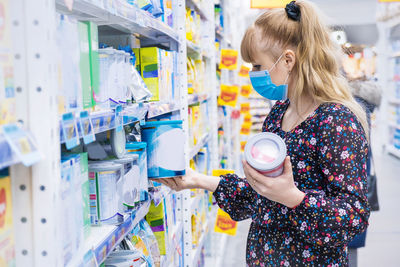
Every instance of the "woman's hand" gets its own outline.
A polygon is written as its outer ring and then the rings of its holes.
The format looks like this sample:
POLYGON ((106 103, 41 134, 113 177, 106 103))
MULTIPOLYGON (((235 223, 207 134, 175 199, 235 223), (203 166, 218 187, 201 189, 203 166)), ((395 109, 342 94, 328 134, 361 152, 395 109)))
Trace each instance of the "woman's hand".
POLYGON ((249 165, 246 161, 243 161, 243 166, 244 170, 247 180, 253 189, 259 194, 271 200, 282 204, 290 208, 294 208, 301 203, 305 195, 305 194, 298 189, 294 183, 292 168, 290 157, 286 157, 284 164, 284 170, 281 176, 275 177, 267 177, 260 173, 249 165))
POLYGON ((196 189, 194 188, 204 189, 213 192, 215 191, 220 181, 220 177, 208 176, 200 173, 188 168, 185 175, 177 177, 171 178, 153 179, 154 181, 159 182, 167 186, 176 191, 180 191, 186 189, 196 189))
POLYGON ((197 179, 201 174, 195 171, 190 168, 188 168, 185 175, 171 178, 153 179, 154 181, 159 182, 167 186, 176 191, 180 191, 186 189, 191 189, 198 188, 197 179))

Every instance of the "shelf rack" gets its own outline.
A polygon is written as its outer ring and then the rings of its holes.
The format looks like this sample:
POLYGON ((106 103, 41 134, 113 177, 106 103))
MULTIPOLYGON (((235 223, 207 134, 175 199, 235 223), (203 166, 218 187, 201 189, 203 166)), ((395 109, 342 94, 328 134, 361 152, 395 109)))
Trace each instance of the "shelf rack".
MULTIPOLYGON (((200 6, 195 0, 173 0, 173 18, 180 23, 185 22, 185 5, 192 7, 199 13, 206 27, 206 37, 200 46, 186 41, 186 29, 176 26, 172 28, 142 10, 127 4, 125 0, 104 1, 82 0, 69 1, 72 7, 67 6, 68 0, 35 0, 11 0, 13 17, 12 32, 15 45, 15 87, 22 89, 17 91, 17 120, 23 122, 26 128, 37 140, 46 158, 29 169, 20 165, 11 156, 9 161, 13 195, 14 217, 16 248, 16 266, 63 266, 59 247, 55 245, 60 239, 62 229, 57 224, 58 203, 53 202, 59 192, 60 180, 53 177, 61 177, 60 166, 60 145, 63 141, 60 132, 60 120, 57 108, 57 64, 53 54, 56 48, 55 39, 56 27, 55 16, 57 12, 85 21, 91 21, 99 25, 99 35, 122 35, 133 34, 140 39, 141 46, 156 46, 177 52, 178 69, 175 88, 180 98, 173 101, 136 104, 123 107, 122 112, 124 126, 145 119, 152 119, 168 114, 174 115, 179 112, 184 124, 184 132, 188 132, 187 118, 189 105, 210 104, 210 132, 203 136, 195 148, 185 150, 187 163, 205 144, 209 143, 211 153, 212 169, 217 168, 218 153, 217 142, 217 89, 216 79, 210 79, 208 88, 214 88, 212 92, 188 96, 186 62, 188 54, 204 58, 206 66, 207 77, 215 77, 216 60, 214 54, 215 27, 214 18, 214 2, 204 0, 200 6), (112 6, 104 5, 114 2, 112 6)), ((107 256, 127 234, 147 213, 150 203, 146 202, 136 210, 134 217, 125 215, 123 224, 116 226, 106 225, 91 228, 91 234, 84 244, 81 253, 92 252, 100 265, 107 256)), ((177 210, 182 211, 178 216, 177 226, 173 230, 173 241, 176 245, 181 244, 183 253, 182 259, 185 267, 191 267, 194 259, 198 259, 201 249, 193 251, 191 241, 191 225, 186 216, 192 216, 185 210, 189 204, 190 192, 177 193, 177 210)), ((110 109, 103 111, 89 111, 89 117, 94 127, 94 134, 115 128, 115 111, 110 109)), ((5 148, 4 136, 0 134, 0 149, 5 148)), ((79 255, 74 255, 75 261, 79 263, 79 255)), ((74 116, 75 121, 79 120, 77 112, 74 116)), ((83 133, 78 129, 80 138, 83 133)), ((204 245, 204 237, 200 243, 204 245)))
POLYGON ((56 0, 56 7, 58 11, 64 14, 75 17, 81 20, 89 20, 103 26, 99 28, 99 33, 110 34, 122 34, 120 33, 137 34, 142 40, 145 45, 157 45, 177 51, 179 42, 178 34, 170 27, 161 21, 154 18, 141 9, 128 4, 124 1, 120 0, 116 4, 109 7, 100 6, 87 0, 74 0, 72 11, 68 8, 63 0, 56 0))
POLYGON ((388 153, 391 154, 396 157, 400 159, 400 149, 395 148, 392 144, 391 146, 388 147, 387 150, 388 153))

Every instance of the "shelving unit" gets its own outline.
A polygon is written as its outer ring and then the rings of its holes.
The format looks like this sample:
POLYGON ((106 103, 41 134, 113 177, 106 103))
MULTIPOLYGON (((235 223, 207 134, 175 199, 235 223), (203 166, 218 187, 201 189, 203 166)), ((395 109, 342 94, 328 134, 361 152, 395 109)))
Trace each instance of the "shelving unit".
POLYGON ((393 146, 397 139, 396 131, 400 131, 400 126, 393 122, 396 121, 399 115, 397 110, 398 110, 400 103, 400 99, 392 97, 396 95, 396 87, 395 76, 399 75, 398 71, 396 71, 396 63, 398 67, 398 59, 400 55, 399 49, 394 47, 395 41, 399 42, 400 38, 398 34, 398 30, 400 26, 400 22, 398 14, 389 14, 397 9, 394 7, 400 5, 397 3, 390 3, 394 8, 387 8, 388 3, 380 3, 378 6, 378 18, 379 22, 378 23, 379 36, 381 36, 377 45, 378 55, 378 64, 377 69, 379 78, 383 88, 385 88, 385 92, 383 96, 382 104, 380 109, 383 115, 391 118, 391 121, 386 122, 386 129, 383 133, 385 140, 386 152, 399 158, 400 150, 393 146), (392 117, 394 113, 395 118, 392 117))
MULTIPOLYGON (((175 90, 179 98, 173 100, 145 103, 136 103, 122 106, 121 114, 124 125, 130 125, 139 121, 169 117, 179 118, 183 120, 184 133, 188 133, 188 106, 207 105, 210 113, 209 131, 200 139, 195 147, 189 149, 188 142, 189 135, 185 137, 187 164, 205 145, 209 147, 211 162, 210 170, 218 167, 217 106, 216 60, 214 51, 215 32, 214 5, 211 1, 173 0, 174 29, 146 12, 128 4, 124 0, 106 1, 76 0, 70 2, 71 7, 63 0, 40 0, 36 1, 20 0, 10 0, 12 20, 12 37, 14 41, 15 79, 17 109, 16 120, 21 122, 21 129, 33 135, 44 158, 32 167, 21 166, 5 140, 4 135, 0 133, 0 153, 5 156, 5 151, 10 151, 7 157, 1 158, 0 168, 11 166, 10 170, 12 183, 14 228, 19 230, 15 232, 15 252, 17 266, 63 266, 60 242, 63 229, 57 225, 57 211, 61 209, 60 203, 54 201, 58 196, 61 185, 60 180, 55 178, 61 177, 60 163, 61 145, 66 142, 61 130, 62 124, 57 105, 57 70, 56 61, 53 55, 56 50, 56 27, 55 16, 57 12, 81 21, 91 21, 98 25, 99 35, 121 35, 134 34, 140 41, 141 46, 155 46, 177 52, 177 69, 175 90), (186 61, 188 57, 204 60, 209 91, 188 95, 186 61), (201 17, 205 35, 201 43, 195 44, 186 40, 185 19, 185 6, 193 8, 201 17), (116 5, 105 6, 112 2, 116 5)), ((87 252, 92 252, 95 256, 98 264, 103 263, 109 254, 119 243, 147 214, 150 202, 145 202, 130 216, 125 214, 123 223, 117 226, 113 225, 92 226, 90 235, 85 241, 78 255, 74 255, 72 263, 78 263, 87 252)), ((155 194, 155 198, 164 199, 172 194, 176 195, 178 215, 178 223, 169 229, 172 233, 172 240, 166 245, 181 251, 183 267, 195 267, 206 238, 208 226, 204 226, 200 243, 197 250, 192 250, 190 215, 190 192, 164 192, 155 194)), ((106 110, 86 110, 90 121, 96 134, 116 128, 116 117, 114 108, 106 110)), ((85 110, 77 110, 72 116, 80 139, 84 137, 80 124, 80 113, 85 110)), ((164 257, 162 266, 169 266, 168 257, 164 257)))
POLYGON ((177 50, 179 43, 179 37, 175 30, 162 22, 152 17, 143 10, 131 6, 124 1, 118 1, 116 4, 109 7, 100 6, 87 0, 77 0, 73 1, 73 7, 70 11, 63 0, 56 0, 56 6, 58 11, 67 15, 76 17, 81 20, 90 20, 95 22, 99 25, 103 25, 103 29, 99 29, 105 33, 117 34, 119 33, 138 34, 143 40, 146 45, 151 45, 156 44, 170 49, 177 50))

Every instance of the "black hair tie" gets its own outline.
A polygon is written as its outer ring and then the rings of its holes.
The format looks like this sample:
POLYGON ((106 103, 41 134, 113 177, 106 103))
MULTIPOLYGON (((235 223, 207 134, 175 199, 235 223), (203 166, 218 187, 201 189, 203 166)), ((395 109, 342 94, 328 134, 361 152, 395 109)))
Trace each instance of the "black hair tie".
POLYGON ((286 5, 285 10, 287 14, 287 16, 291 19, 295 21, 300 21, 301 16, 301 12, 299 7, 296 3, 296 1, 291 1, 290 3, 286 5))

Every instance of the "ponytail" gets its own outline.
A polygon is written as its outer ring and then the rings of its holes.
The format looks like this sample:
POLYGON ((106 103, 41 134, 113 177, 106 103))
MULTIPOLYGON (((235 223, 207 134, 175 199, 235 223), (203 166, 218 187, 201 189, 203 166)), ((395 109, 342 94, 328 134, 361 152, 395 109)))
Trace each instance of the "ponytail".
POLYGON ((243 59, 248 62, 252 62, 257 48, 267 52, 276 60, 282 53, 285 49, 290 48, 296 51, 296 63, 293 70, 294 75, 296 75, 296 84, 294 90, 294 98, 299 100, 301 95, 309 95, 317 101, 322 103, 327 102, 339 103, 350 109, 356 116, 362 125, 368 137, 368 125, 365 112, 352 96, 347 81, 340 73, 339 57, 341 54, 341 50, 339 46, 330 39, 330 31, 320 18, 318 9, 313 4, 306 0, 298 0, 291 3, 284 9, 275 9, 267 11, 257 19, 253 26, 248 29, 242 41, 241 51, 243 59))

